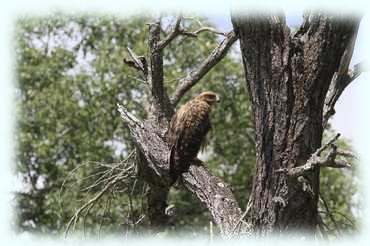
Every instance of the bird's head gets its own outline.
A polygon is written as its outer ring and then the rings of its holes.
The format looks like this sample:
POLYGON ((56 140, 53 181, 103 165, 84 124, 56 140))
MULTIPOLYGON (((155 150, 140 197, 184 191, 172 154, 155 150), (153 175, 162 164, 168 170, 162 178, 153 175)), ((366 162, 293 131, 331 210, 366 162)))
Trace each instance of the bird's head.
POLYGON ((219 102, 220 100, 219 96, 215 93, 211 91, 205 91, 207 92, 203 92, 197 96, 197 99, 200 100, 204 101, 208 103, 210 105, 214 104, 215 102, 219 102))

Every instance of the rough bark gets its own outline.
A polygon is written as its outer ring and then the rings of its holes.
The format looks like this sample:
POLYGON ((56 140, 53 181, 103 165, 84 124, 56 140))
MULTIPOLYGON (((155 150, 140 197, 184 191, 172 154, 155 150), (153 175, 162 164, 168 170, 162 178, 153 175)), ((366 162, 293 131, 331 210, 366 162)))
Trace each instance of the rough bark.
POLYGON ((290 231, 305 230, 314 231, 317 224, 317 206, 319 186, 319 168, 315 167, 305 173, 303 177, 299 179, 290 177, 285 173, 275 171, 281 169, 290 169, 304 165, 314 151, 320 147, 323 129, 322 120, 324 100, 332 78, 340 63, 341 57, 358 27, 358 20, 335 17, 327 13, 316 13, 306 15, 303 23, 298 31, 292 36, 285 22, 285 17, 281 14, 272 13, 266 16, 251 15, 233 16, 232 21, 236 32, 239 36, 247 86, 252 103, 252 108, 256 133, 256 169, 252 192, 249 201, 248 221, 262 234, 274 231, 290 231))
POLYGON ((173 113, 173 108, 169 102, 169 98, 167 94, 166 90, 163 84, 164 79, 163 74, 163 57, 162 50, 158 47, 160 40, 160 31, 161 33, 160 20, 156 21, 156 22, 149 24, 149 36, 148 41, 149 53, 148 76, 147 80, 151 87, 152 105, 153 109, 149 113, 153 114, 157 122, 163 125, 161 126, 166 126, 170 119, 173 113))
MULTIPOLYGON (((190 167, 188 172, 187 172, 182 175, 185 187, 195 195, 208 209, 212 215, 214 221, 219 227, 222 234, 229 236, 233 235, 236 231, 237 228, 239 233, 241 229, 238 227, 238 223, 242 216, 241 210, 228 184, 227 184, 219 178, 215 176, 201 163, 194 162, 190 167)), ((243 232, 249 232, 251 228, 242 228, 243 232)))

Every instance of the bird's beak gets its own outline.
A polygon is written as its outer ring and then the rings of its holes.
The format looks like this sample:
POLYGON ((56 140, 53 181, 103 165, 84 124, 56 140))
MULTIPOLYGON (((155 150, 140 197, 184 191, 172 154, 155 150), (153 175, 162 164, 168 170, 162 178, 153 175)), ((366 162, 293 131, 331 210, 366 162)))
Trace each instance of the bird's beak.
POLYGON ((216 102, 219 103, 220 102, 220 98, 217 94, 216 96, 216 102))

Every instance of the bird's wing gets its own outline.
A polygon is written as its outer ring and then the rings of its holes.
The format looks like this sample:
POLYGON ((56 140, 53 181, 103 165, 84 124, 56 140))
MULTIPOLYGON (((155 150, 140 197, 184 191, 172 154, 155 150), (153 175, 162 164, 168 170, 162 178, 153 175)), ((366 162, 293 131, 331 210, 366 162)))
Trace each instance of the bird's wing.
MULTIPOLYGON (((175 154, 179 146, 181 146, 182 141, 185 133, 186 121, 187 113, 184 109, 186 108, 180 108, 180 109, 174 116, 171 120, 170 127, 169 143, 171 147, 170 151, 169 162, 169 168, 170 174, 174 179, 175 167, 175 154)), ((172 180, 172 183, 176 181, 177 180, 172 180)))
POLYGON ((172 181, 171 179, 171 184, 172 184, 176 181, 177 177, 176 178, 175 161, 175 154, 177 150, 178 146, 180 146, 182 139, 182 134, 179 135, 181 136, 178 136, 175 143, 171 146, 169 162, 169 170, 170 174, 172 181))
POLYGON ((208 144, 209 142, 209 138, 210 140, 209 134, 207 137, 207 133, 211 130, 212 130, 212 128, 210 120, 208 115, 205 117, 207 117, 204 121, 203 125, 204 131, 203 129, 204 133, 205 133, 203 138, 201 144, 200 150, 203 152, 208 144))

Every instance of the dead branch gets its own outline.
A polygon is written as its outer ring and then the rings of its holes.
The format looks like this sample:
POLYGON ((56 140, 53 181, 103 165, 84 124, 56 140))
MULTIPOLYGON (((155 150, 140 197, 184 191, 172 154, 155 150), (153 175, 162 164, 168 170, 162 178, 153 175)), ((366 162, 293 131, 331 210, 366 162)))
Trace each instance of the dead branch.
POLYGON ((275 173, 287 173, 291 177, 296 177, 301 176, 309 171, 310 171, 317 167, 321 167, 344 168, 351 168, 351 165, 346 161, 341 159, 337 160, 336 158, 341 155, 342 152, 337 152, 337 146, 333 143, 339 138, 340 134, 336 134, 330 141, 314 152, 308 160, 304 165, 289 169, 285 168, 276 170, 275 173), (321 157, 320 155, 323 151, 330 147, 331 149, 325 157, 321 157))
POLYGON ((232 31, 227 34, 225 39, 216 47, 206 59, 193 70, 184 78, 180 80, 180 84, 176 89, 171 98, 171 104, 175 107, 184 94, 189 90, 202 78, 224 57, 231 46, 237 39, 237 35, 232 31))
MULTIPOLYGON (((76 225, 79 219, 82 215, 84 213, 83 217, 85 222, 89 212, 103 196, 103 195, 108 194, 108 190, 112 189, 117 183, 122 182, 128 183, 128 180, 135 178, 134 172, 135 166, 131 161, 134 152, 131 152, 126 159, 118 164, 122 167, 118 173, 114 174, 112 173, 117 169, 117 165, 113 165, 110 169, 103 174, 102 177, 107 176, 106 174, 111 174, 111 176, 102 180, 100 178, 91 185, 86 188, 81 189, 89 191, 92 188, 97 187, 104 180, 105 185, 99 192, 78 209, 70 219, 67 225, 65 232, 66 237, 73 224, 73 230, 75 230, 76 225)), ((73 174, 76 170, 72 170, 73 174)))
POLYGON ((367 63, 367 61, 363 61, 353 66, 353 69, 349 69, 347 73, 342 73, 336 72, 333 77, 328 91, 325 100, 324 108, 323 113, 323 127, 327 126, 328 119, 335 114, 335 108, 334 110, 335 105, 339 98, 350 83, 360 76, 363 72, 367 72, 370 68, 367 63))
POLYGON ((322 152, 335 142, 337 141, 340 136, 340 133, 337 133, 335 136, 324 145, 322 146, 317 150, 315 150, 317 151, 313 154, 317 156, 321 155, 322 152))
POLYGON ((126 108, 119 104, 117 104, 117 108, 120 113, 122 119, 131 127, 138 127, 143 128, 143 125, 141 121, 139 120, 133 115, 129 112, 128 112, 126 108))
POLYGON ((193 32, 189 31, 182 31, 182 34, 186 36, 195 37, 197 37, 200 33, 208 31, 209 32, 224 36, 226 37, 229 34, 224 32, 218 31, 215 29, 211 27, 201 27, 201 28, 193 32))
POLYGON ((147 64, 146 60, 144 56, 138 56, 128 47, 127 46, 127 51, 130 57, 130 60, 126 59, 123 60, 125 64, 126 64, 131 67, 132 67, 141 72, 142 72, 144 81, 146 79, 148 72, 147 64))
POLYGON ((176 19, 176 21, 171 31, 166 38, 161 41, 157 44, 157 49, 160 50, 164 49, 167 45, 179 35, 181 34, 180 23, 181 25, 182 15, 178 15, 176 19))
POLYGON ((228 237, 234 236, 236 230, 239 226, 239 233, 247 234, 251 232, 251 226, 247 224, 240 225, 241 220, 243 220, 243 214, 229 186, 219 178, 215 176, 198 160, 196 160, 191 165, 188 172, 182 174, 183 181, 186 188, 198 197, 199 200, 211 211, 213 219, 220 229, 222 235, 228 237))
POLYGON ((143 122, 139 120, 134 116, 128 112, 122 105, 117 104, 118 111, 119 111, 123 120, 128 123, 129 128, 134 142, 136 146, 148 161, 148 168, 155 172, 150 174, 158 177, 154 178, 162 181, 164 186, 166 186, 166 180, 170 181, 169 180, 168 171, 168 153, 169 149, 167 145, 164 141, 162 137, 157 134, 161 131, 154 126, 150 121, 143 122))
POLYGON ((326 95, 323 112, 323 122, 322 124, 324 128, 327 124, 329 118, 335 114, 335 110, 334 108, 337 101, 342 94, 346 87, 359 76, 360 76, 362 72, 366 71, 370 68, 365 68, 364 64, 367 63, 364 61, 355 65, 352 70, 348 68, 352 57, 357 36, 358 30, 358 25, 341 58, 337 72, 334 74, 330 84, 329 89, 326 95))
POLYGON ((108 183, 99 193, 87 202, 81 207, 77 210, 73 216, 69 221, 65 232, 65 236, 67 236, 69 231, 72 224, 73 222, 73 230, 75 230, 75 227, 80 215, 83 211, 87 209, 90 210, 96 203, 107 191, 109 189, 119 180, 117 176, 113 181, 108 183))
POLYGON ((176 19, 175 23, 172 29, 168 35, 164 39, 159 42, 158 41, 157 48, 158 50, 162 50, 172 41, 177 37, 182 35, 183 36, 191 37, 196 38, 200 33, 208 31, 219 35, 226 36, 227 36, 227 33, 221 32, 211 27, 203 27, 201 24, 201 28, 195 31, 188 31, 181 28, 181 20, 183 19, 182 15, 179 15, 176 19))

